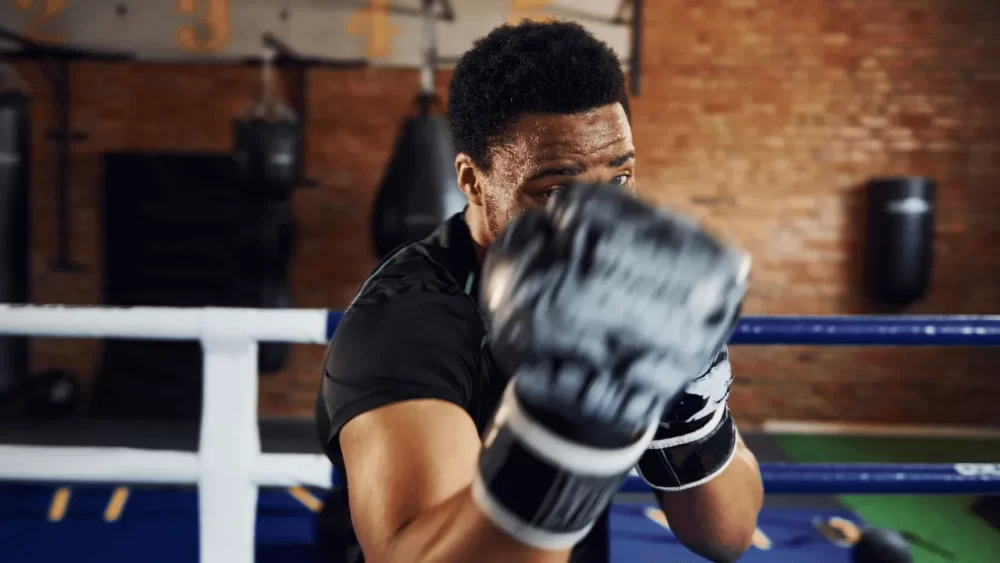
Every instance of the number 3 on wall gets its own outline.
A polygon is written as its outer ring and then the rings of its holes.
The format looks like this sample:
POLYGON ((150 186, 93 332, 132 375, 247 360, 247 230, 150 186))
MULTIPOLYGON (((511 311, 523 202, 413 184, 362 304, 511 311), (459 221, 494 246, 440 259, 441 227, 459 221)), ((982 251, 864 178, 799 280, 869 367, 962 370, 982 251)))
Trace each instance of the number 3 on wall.
POLYGON ((49 33, 44 29, 51 20, 64 12, 66 5, 66 0, 15 0, 16 7, 22 11, 34 11, 22 30, 22 34, 28 38, 33 40, 50 43, 58 43, 63 41, 64 37, 62 33, 49 33))
POLYGON ((230 19, 230 0, 176 0, 177 11, 182 14, 195 14, 200 4, 207 5, 202 11, 201 21, 196 24, 182 27, 178 30, 177 39, 182 49, 189 52, 205 53, 218 51, 227 45, 231 34, 230 19))

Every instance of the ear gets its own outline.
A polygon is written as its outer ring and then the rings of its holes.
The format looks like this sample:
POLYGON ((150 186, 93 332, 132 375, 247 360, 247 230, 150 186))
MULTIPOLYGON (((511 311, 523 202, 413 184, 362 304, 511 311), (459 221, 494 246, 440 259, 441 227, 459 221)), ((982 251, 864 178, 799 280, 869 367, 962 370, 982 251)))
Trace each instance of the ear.
POLYGON ((482 183, 482 173, 475 165, 470 157, 464 153, 459 153, 455 159, 455 164, 458 184, 461 190, 471 205, 478 206, 483 206, 482 183))

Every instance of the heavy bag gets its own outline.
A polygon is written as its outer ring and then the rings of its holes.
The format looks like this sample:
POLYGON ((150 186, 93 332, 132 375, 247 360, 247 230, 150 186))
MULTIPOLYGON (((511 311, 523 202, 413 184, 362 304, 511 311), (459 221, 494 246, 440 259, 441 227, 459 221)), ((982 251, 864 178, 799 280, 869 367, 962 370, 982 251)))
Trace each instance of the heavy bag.
MULTIPOLYGON (((28 299, 28 205, 29 175, 28 171, 29 125, 28 98, 0 75, 0 303, 26 303, 28 299)), ((15 391, 26 376, 27 366, 27 338, 14 336, 0 336, 0 395, 15 391)))
POLYGON ((233 119, 233 157, 244 179, 252 185, 262 187, 264 191, 276 196, 283 196, 299 182, 300 169, 299 158, 302 132, 299 120, 292 115, 268 116, 249 115, 245 114, 233 119))
POLYGON ((918 177, 872 179, 866 187, 867 221, 865 278, 870 297, 880 302, 896 305, 905 305, 920 299, 928 289, 931 274, 934 221, 934 183, 931 179, 918 177))
POLYGON ((465 199, 458 187, 454 161, 455 156, 446 117, 425 112, 405 122, 375 199, 371 221, 372 234, 377 257, 381 259, 398 246, 427 236, 448 217, 464 209, 465 199))

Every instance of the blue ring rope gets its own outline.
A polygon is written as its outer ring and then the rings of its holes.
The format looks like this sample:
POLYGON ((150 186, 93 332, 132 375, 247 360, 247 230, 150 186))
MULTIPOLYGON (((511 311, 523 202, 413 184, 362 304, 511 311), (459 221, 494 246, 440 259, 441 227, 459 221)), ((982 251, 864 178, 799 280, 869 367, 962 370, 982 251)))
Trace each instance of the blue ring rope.
MULTIPOLYGON (((782 463, 761 463, 760 468, 765 491, 769 494, 1000 494, 1000 464, 973 463, 963 464, 918 464, 782 463)), ((620 492, 639 493, 650 492, 650 488, 640 477, 628 477, 620 492)), ((339 484, 338 475, 334 470, 333 484, 339 484)))
MULTIPOLYGON (((1000 346, 1000 316, 744 316, 739 322, 730 340, 735 345, 910 346, 1000 346)), ((799 464, 765 463, 760 467, 766 493, 774 494, 1000 494, 1000 464, 799 464)), ((649 492, 649 486, 637 477, 631 477, 623 484, 622 492, 649 492)), ((343 316, 343 311, 328 311, 327 336, 331 337, 343 316)), ((334 484, 339 481, 334 472, 334 484)))
MULTIPOLYGON (((740 320, 729 342, 735 345, 817 345, 838 346, 1000 346, 1000 316, 747 316, 740 320)), ((331 337, 343 317, 343 311, 330 310, 327 317, 327 338, 331 337)))
MULTIPOLYGON (((1000 493, 1000 464, 825 464, 765 463, 760 466, 765 492, 769 494, 977 494, 1000 493)), ((630 477, 622 487, 622 492, 643 492, 649 490, 649 486, 640 479, 630 477)))

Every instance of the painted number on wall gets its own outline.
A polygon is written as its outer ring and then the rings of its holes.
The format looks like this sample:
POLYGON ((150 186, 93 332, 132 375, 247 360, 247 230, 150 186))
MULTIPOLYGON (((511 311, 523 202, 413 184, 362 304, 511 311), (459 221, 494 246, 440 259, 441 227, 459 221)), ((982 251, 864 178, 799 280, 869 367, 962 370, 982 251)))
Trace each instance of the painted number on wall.
POLYGON ((48 43, 61 43, 64 39, 64 35, 51 29, 52 20, 64 12, 66 5, 66 0, 15 0, 15 5, 19 10, 32 13, 30 18, 21 31, 22 35, 31 40, 48 43))
POLYGON ((385 58, 391 56, 392 38, 399 33, 398 28, 391 23, 389 10, 390 0, 368 0, 366 7, 359 10, 349 19, 346 30, 349 35, 366 37, 366 58, 385 58))
POLYGON ((218 51, 228 44, 231 34, 230 7, 230 0, 175 0, 178 13, 185 15, 200 14, 200 21, 191 25, 184 26, 178 29, 177 36, 178 43, 183 50, 195 53, 205 53, 218 51))
POLYGON ((544 8, 552 4, 552 0, 509 0, 508 4, 507 19, 507 23, 512 24, 516 24, 525 19, 536 21, 544 21, 552 19, 553 15, 540 11, 544 8))

